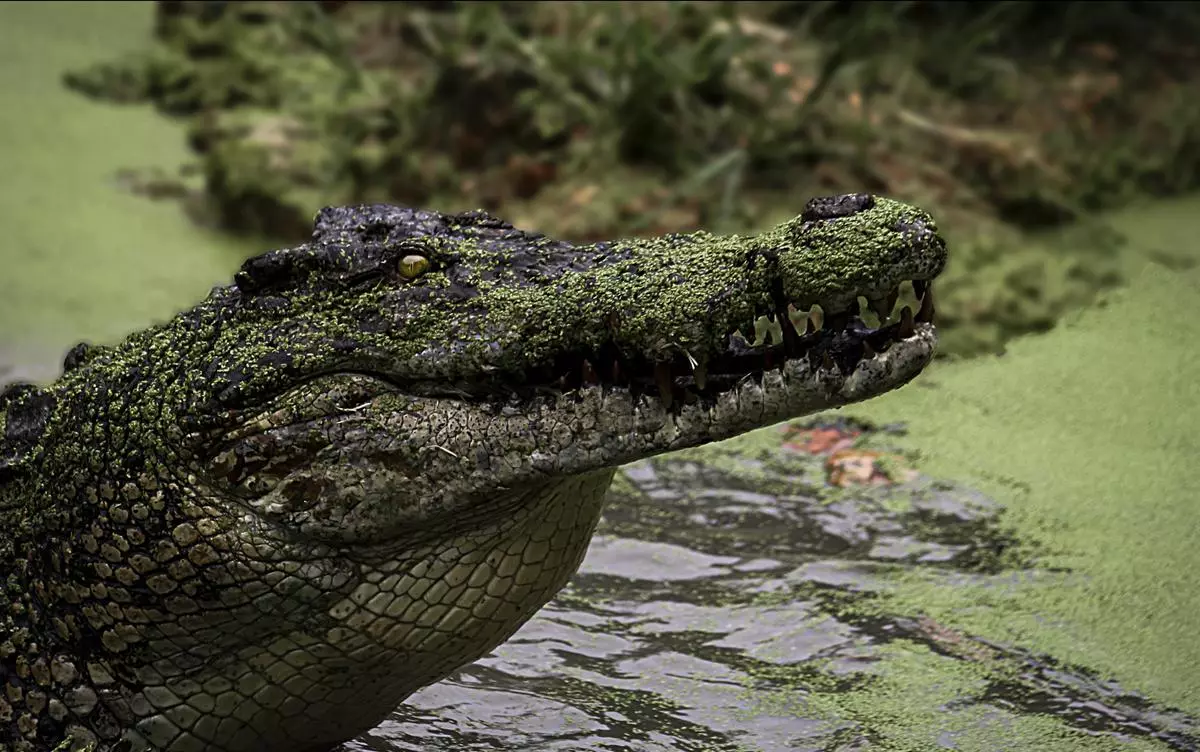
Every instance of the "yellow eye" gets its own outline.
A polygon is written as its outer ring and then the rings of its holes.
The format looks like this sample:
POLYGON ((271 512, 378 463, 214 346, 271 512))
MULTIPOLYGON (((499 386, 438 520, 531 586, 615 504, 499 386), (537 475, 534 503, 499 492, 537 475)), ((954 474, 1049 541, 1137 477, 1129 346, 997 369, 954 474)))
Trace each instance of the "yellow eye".
POLYGON ((407 279, 414 279, 427 271, 430 264, 429 260, 424 256, 414 254, 404 256, 399 263, 399 272, 401 276, 407 279))

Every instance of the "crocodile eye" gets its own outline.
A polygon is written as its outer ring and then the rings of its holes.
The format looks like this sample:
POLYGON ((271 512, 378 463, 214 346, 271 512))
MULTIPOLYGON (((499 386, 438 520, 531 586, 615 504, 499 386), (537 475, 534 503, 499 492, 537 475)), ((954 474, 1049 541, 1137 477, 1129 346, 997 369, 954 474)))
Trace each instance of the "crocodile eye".
POLYGON ((430 264, 428 257, 414 254, 404 256, 400 261, 398 270, 401 276, 407 279, 414 279, 427 271, 430 264))

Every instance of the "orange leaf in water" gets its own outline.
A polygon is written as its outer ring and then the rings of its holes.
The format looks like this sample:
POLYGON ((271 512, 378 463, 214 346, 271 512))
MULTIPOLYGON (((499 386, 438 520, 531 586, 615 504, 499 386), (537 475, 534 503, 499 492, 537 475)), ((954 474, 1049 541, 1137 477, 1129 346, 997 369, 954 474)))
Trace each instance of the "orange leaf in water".
POLYGON ((784 429, 787 435, 784 447, 790 450, 812 454, 829 454, 840 450, 849 448, 861 433, 857 431, 849 431, 834 427, 829 427, 806 429, 798 429, 789 426, 784 429))
POLYGON ((831 454, 825 464, 827 479, 830 484, 837 487, 843 487, 859 485, 891 485, 908 481, 916 477, 916 471, 899 465, 901 458, 895 455, 872 451, 849 449, 842 449, 831 454))

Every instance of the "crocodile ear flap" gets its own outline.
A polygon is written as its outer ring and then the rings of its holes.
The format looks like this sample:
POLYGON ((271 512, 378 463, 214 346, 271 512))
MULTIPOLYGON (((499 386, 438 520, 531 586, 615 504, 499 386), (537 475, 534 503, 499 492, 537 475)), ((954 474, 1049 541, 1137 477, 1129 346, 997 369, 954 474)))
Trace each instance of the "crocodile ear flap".
POLYGON ((93 345, 86 342, 80 342, 71 348, 63 359, 63 370, 64 374, 77 370, 83 367, 93 360, 108 349, 103 346, 93 345))
POLYGON ((247 259, 235 275, 234 282, 239 291, 249 294, 256 294, 281 290, 291 287, 308 276, 318 264, 318 259, 304 247, 296 249, 285 249, 272 251, 247 259))
POLYGON ((355 245, 363 246, 393 244, 407 238, 426 237, 446 231, 446 217, 439 213, 386 204, 369 205, 337 206, 322 208, 315 217, 312 238, 313 245, 340 247, 355 245))
POLYGON ((4 389, 0 390, 0 411, 6 410, 8 406, 17 403, 29 394, 37 390, 36 384, 21 381, 6 385, 4 389))
POLYGON ((55 396, 28 383, 16 383, 0 392, 0 410, 4 411, 3 420, 0 424, 4 431, 0 435, 0 479, 13 475, 17 469, 28 457, 39 442, 57 403, 55 396))

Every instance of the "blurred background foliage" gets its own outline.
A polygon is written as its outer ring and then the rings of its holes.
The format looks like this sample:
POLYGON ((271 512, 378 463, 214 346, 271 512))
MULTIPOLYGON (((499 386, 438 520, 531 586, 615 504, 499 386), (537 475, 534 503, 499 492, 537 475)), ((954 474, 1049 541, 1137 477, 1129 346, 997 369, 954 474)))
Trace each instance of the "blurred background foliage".
POLYGON ((142 53, 68 74, 69 87, 116 101, 150 101, 170 116, 186 118, 196 159, 176 173, 127 175, 137 191, 184 197, 198 220, 290 241, 307 239, 315 210, 329 204, 390 201, 451 211, 482 206, 523 227, 575 241, 706 228, 720 232, 756 229, 796 214, 810 195, 858 191, 880 192, 927 206, 940 218, 952 243, 952 264, 939 288, 945 355, 998 351, 1013 335, 1050 328, 1059 315, 1119 281, 1118 238, 1088 214, 1144 197, 1182 192, 1200 184, 1200 5, 1174 2, 421 2, 158 2, 155 38, 142 53))

